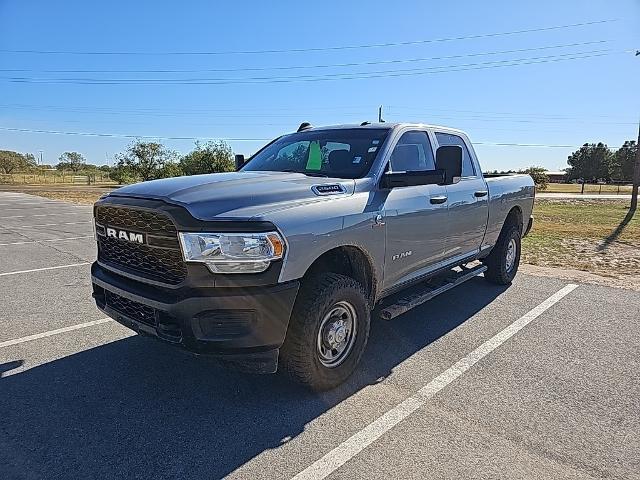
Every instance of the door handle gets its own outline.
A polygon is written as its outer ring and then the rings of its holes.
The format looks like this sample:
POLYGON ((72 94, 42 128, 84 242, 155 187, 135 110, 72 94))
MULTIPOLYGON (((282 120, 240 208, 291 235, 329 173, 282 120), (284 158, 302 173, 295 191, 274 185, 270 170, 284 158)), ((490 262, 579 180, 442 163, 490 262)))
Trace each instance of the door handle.
POLYGON ((487 192, 489 191, 485 190, 474 191, 474 196, 479 198, 482 197, 486 196, 489 193, 487 192))
POLYGON ((433 204, 442 204, 446 202, 448 197, 443 195, 438 195, 440 196, 434 196, 430 197, 430 203, 433 204))

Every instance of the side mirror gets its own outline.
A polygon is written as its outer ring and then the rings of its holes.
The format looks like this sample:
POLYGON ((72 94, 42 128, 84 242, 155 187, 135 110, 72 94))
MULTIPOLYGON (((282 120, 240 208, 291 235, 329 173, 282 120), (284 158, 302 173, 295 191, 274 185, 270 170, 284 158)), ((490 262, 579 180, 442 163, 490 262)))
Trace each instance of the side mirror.
POLYGON ((440 170, 444 171, 444 184, 448 185, 458 183, 462 175, 462 148, 456 145, 440 146, 436 152, 436 168, 440 170))
POLYGON ((386 172, 383 176, 380 182, 380 187, 383 188, 388 189, 400 187, 436 184, 442 184, 444 180, 444 171, 440 170, 426 170, 424 171, 412 171, 390 172, 386 172))
POLYGON ((235 167, 236 171, 240 170, 240 169, 245 163, 245 158, 243 154, 236 154, 235 157, 235 167))

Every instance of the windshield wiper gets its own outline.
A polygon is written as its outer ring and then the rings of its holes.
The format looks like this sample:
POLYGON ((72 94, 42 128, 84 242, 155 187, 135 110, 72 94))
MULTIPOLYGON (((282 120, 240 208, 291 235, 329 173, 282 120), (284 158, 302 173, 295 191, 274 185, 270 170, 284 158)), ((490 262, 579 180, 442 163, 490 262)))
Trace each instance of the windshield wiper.
POLYGON ((300 173, 307 176, 314 177, 328 177, 328 175, 322 173, 314 172, 307 172, 299 171, 291 169, 285 169, 280 171, 290 173, 300 173))

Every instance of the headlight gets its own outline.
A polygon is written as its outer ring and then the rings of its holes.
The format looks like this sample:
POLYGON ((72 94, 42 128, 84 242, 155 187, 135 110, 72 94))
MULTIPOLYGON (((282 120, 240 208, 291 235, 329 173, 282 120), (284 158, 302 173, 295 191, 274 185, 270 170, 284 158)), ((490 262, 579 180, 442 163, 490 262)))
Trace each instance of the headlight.
POLYGON ((205 263, 210 270, 215 273, 258 273, 267 269, 271 261, 282 258, 284 251, 284 242, 277 232, 257 233, 196 233, 184 232, 179 234, 184 258, 186 262, 198 262, 205 263))

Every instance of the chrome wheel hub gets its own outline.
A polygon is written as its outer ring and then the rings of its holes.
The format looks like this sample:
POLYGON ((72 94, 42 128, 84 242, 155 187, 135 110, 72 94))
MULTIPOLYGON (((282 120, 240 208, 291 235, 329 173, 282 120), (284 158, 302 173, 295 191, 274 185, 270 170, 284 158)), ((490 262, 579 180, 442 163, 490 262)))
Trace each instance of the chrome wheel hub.
POLYGON ((516 257, 517 247, 516 240, 512 238, 509 242, 507 248, 505 266, 507 272, 509 272, 514 268, 516 257))
POLYGON ((317 353, 320 361, 325 367, 333 368, 341 364, 347 357, 351 351, 355 342, 357 326, 357 319, 355 308, 348 302, 344 301, 340 301, 333 306, 323 318, 318 332, 317 341, 317 353))

